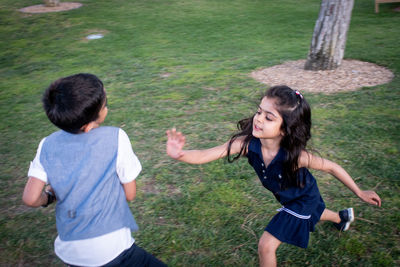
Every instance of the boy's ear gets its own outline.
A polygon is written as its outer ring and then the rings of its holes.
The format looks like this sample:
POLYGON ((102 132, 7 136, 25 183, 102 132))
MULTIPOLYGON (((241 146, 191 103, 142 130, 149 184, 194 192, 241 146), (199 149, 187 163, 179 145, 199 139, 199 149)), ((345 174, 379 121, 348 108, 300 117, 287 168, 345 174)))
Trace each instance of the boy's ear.
POLYGON ((94 128, 93 122, 89 122, 91 123, 86 124, 81 127, 81 131, 85 133, 89 132, 90 130, 94 128))

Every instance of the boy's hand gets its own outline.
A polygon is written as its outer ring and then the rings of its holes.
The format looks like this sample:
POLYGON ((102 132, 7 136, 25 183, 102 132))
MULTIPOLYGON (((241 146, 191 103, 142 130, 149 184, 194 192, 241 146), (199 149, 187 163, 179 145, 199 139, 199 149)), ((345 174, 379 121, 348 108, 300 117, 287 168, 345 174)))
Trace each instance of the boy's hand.
POLYGON ((51 186, 50 185, 46 185, 45 190, 45 191, 49 191, 50 192, 54 195, 55 195, 55 193, 51 186))
POLYGON ((360 199, 361 199, 366 202, 373 205, 381 206, 381 200, 379 196, 373 191, 361 191, 361 193, 359 195, 360 199))
POLYGON ((51 204, 57 200, 55 194, 55 193, 51 186, 49 185, 47 185, 44 192, 47 196, 47 202, 43 205, 42 206, 42 207, 46 207, 51 204))
POLYGON ((178 159, 184 155, 184 153, 182 149, 185 143, 185 136, 183 136, 181 132, 177 132, 175 128, 170 129, 172 130, 167 130, 166 132, 168 139, 166 145, 166 152, 171 158, 178 159))

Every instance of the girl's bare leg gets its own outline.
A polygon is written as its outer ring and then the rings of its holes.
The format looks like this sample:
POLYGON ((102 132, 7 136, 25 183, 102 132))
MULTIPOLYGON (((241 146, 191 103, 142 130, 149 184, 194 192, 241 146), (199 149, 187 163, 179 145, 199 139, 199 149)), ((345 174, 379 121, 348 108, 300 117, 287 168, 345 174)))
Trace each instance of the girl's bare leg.
POLYGON ((261 237, 259 241, 258 248, 259 259, 260 263, 260 267, 273 267, 277 266, 276 253, 276 251, 279 246, 282 242, 276 238, 266 231, 265 231, 261 237))
POLYGON ((341 219, 338 212, 334 212, 328 209, 325 209, 322 214, 320 220, 323 221, 330 221, 336 223, 340 223, 341 219))

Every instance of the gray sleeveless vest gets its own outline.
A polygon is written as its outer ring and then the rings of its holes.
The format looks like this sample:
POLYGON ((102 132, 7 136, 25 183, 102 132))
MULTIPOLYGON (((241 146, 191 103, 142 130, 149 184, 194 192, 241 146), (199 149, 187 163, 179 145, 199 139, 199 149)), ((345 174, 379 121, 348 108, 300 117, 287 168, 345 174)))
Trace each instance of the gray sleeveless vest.
POLYGON ((124 191, 116 172, 116 167, 118 148, 118 135, 119 129, 114 127, 100 127, 85 133, 73 134, 60 130, 47 137, 43 144, 40 156, 40 161, 46 171, 49 183, 55 191, 57 199, 56 210, 56 223, 59 236, 63 241, 77 240, 91 238, 106 234, 124 227, 128 227, 133 231, 137 231, 138 227, 129 208, 124 191))

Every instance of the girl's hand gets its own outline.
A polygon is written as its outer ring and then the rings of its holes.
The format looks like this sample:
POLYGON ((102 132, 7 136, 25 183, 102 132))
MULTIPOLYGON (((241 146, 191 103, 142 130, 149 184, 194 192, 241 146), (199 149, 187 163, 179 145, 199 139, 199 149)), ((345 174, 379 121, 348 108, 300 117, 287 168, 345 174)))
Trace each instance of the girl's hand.
POLYGON ((381 200, 379 196, 373 191, 361 191, 360 195, 359 193, 359 198, 368 203, 374 205, 381 206, 381 200))
POLYGON ((185 143, 185 136, 183 136, 181 132, 177 132, 175 128, 168 130, 166 132, 168 139, 166 145, 166 152, 170 157, 174 159, 178 159, 184 155, 184 153, 182 149, 185 143))

